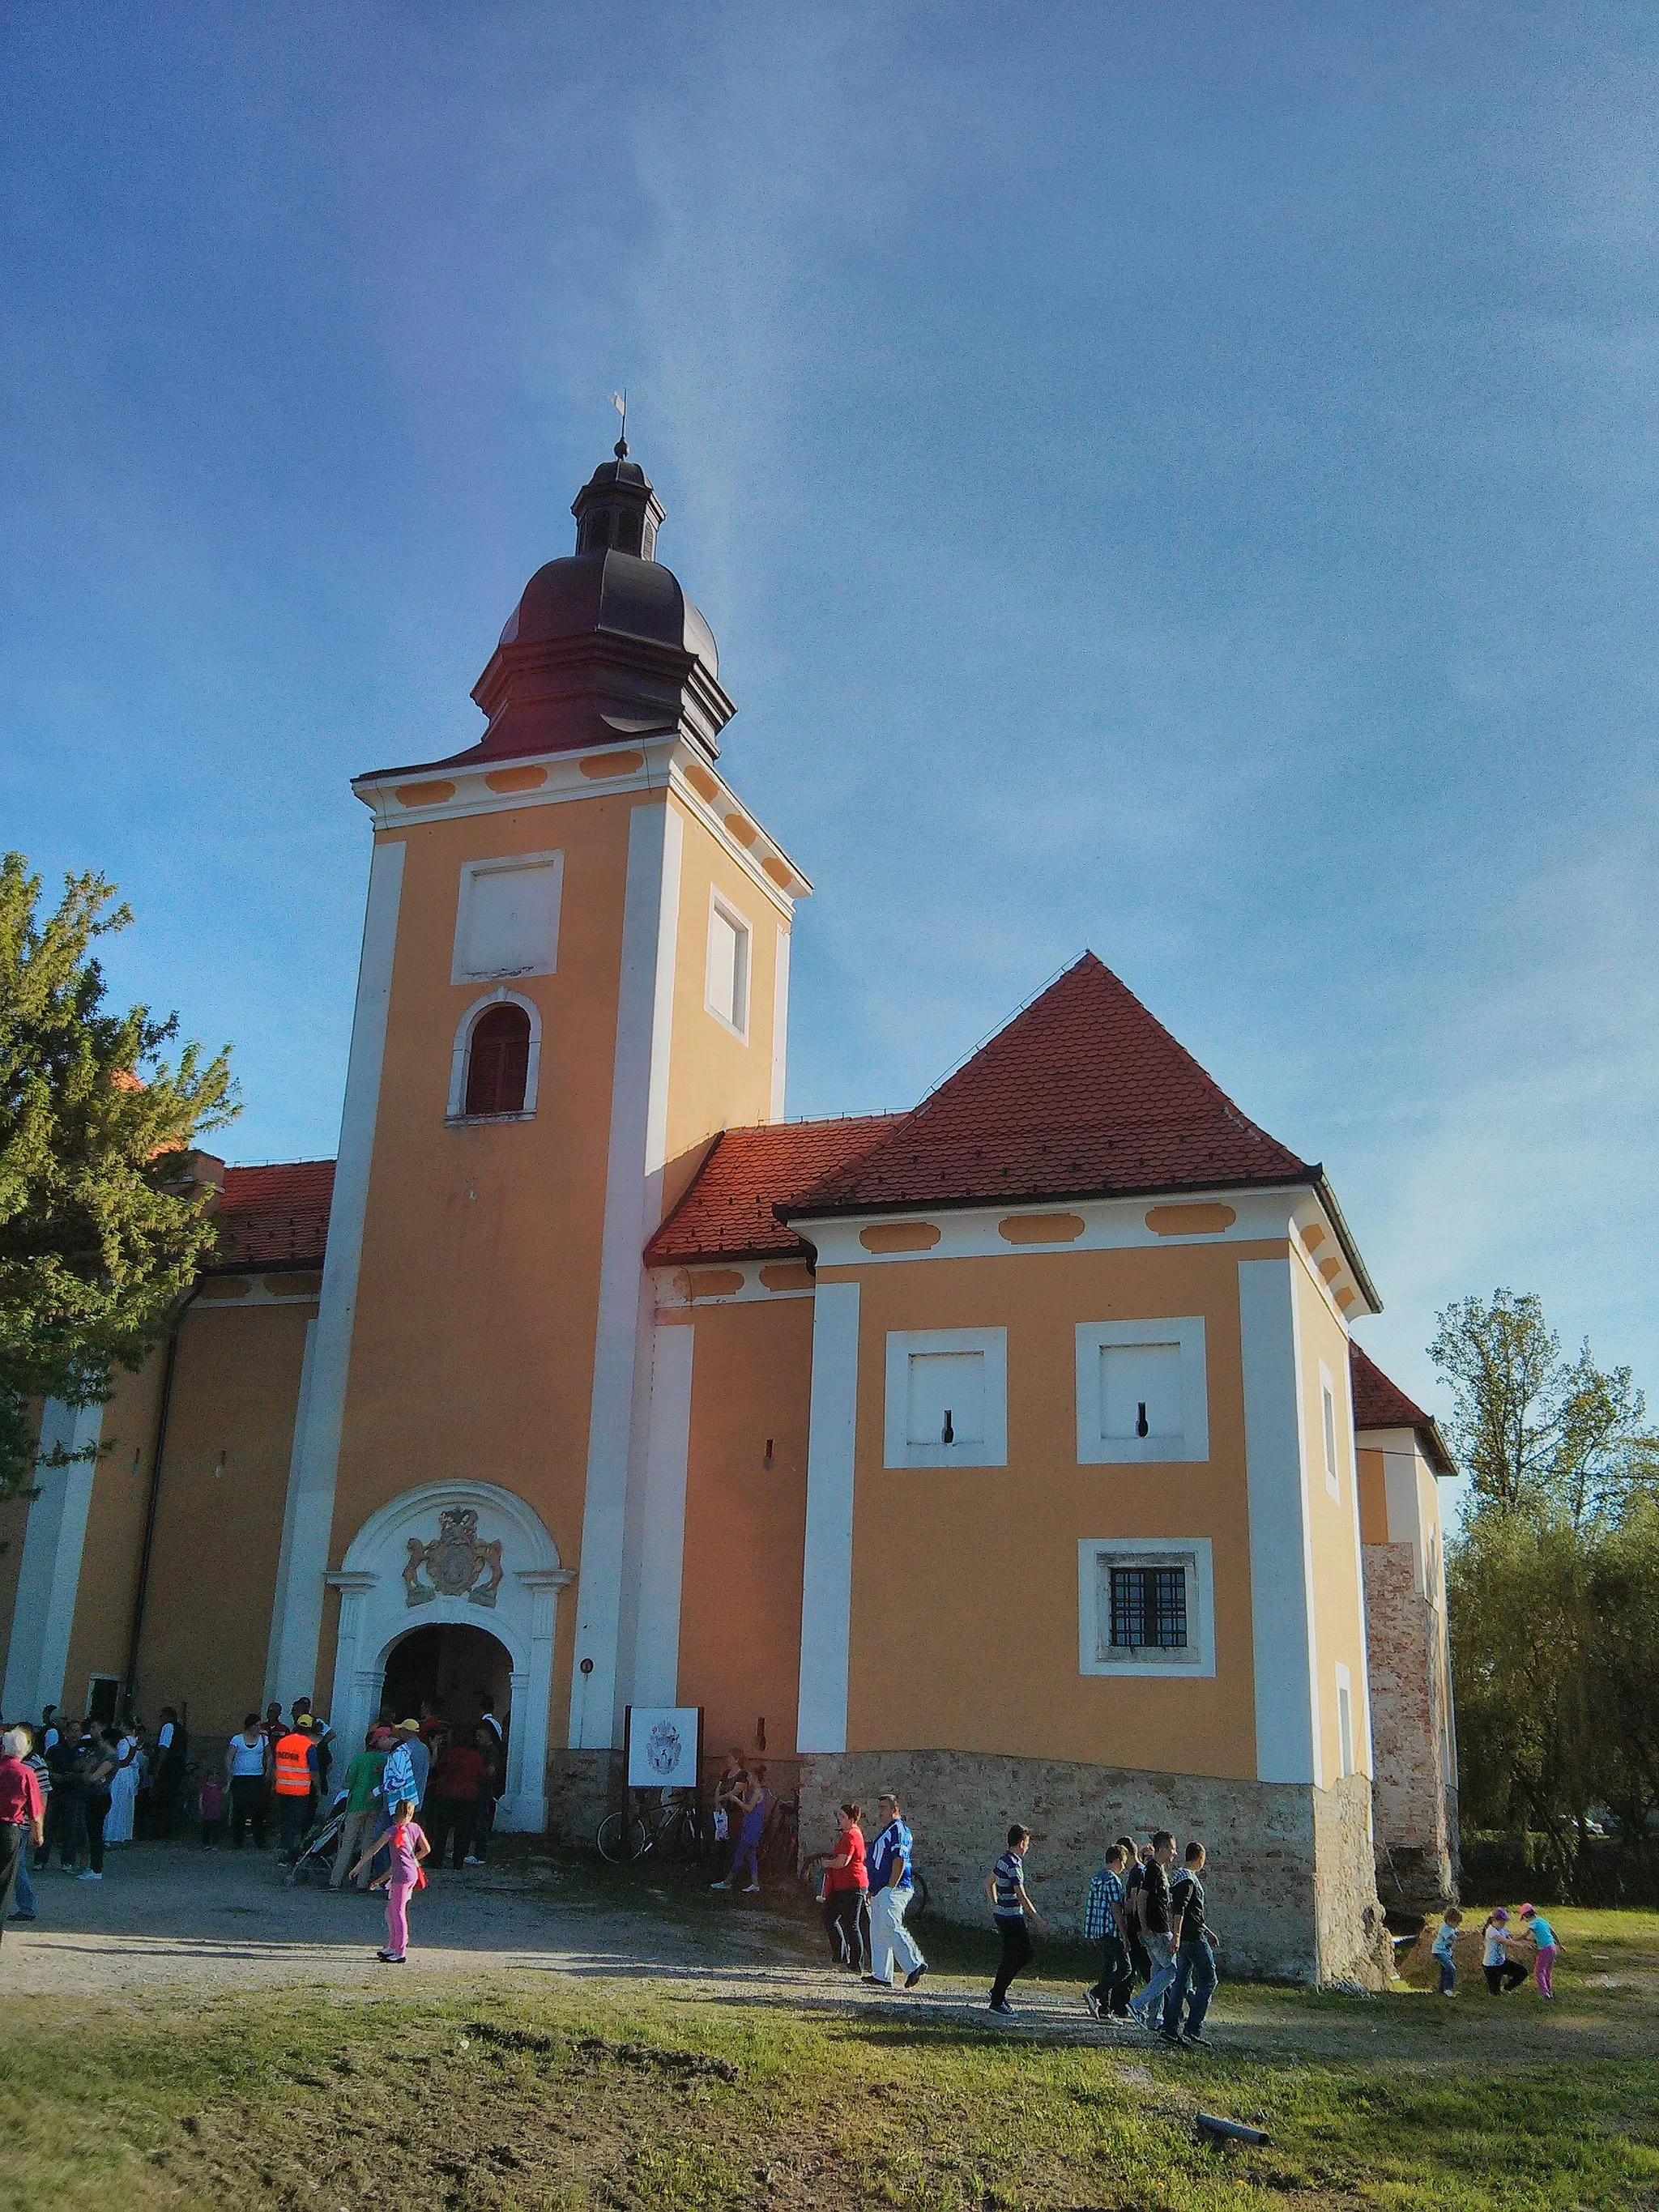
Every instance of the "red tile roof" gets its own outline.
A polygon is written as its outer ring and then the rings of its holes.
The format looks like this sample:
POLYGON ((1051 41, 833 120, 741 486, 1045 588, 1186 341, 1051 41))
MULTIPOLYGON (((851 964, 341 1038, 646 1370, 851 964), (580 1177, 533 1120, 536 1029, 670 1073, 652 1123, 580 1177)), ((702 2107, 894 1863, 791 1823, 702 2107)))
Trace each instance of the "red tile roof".
POLYGON ((335 1170, 332 1159, 228 1168, 226 1171, 221 1203, 215 1217, 220 1231, 218 1255, 207 1273, 257 1268, 319 1268, 323 1263, 335 1170))
POLYGON ((775 1208, 790 1203, 830 1170, 854 1160, 905 1117, 893 1114, 727 1129, 719 1138, 682 1200, 646 1247, 647 1264, 663 1264, 720 1257, 805 1256, 811 1248, 779 1219, 775 1208))
POLYGON ((1350 1358, 1355 1431, 1406 1428, 1415 1431, 1430 1463, 1439 1475, 1452 1476, 1457 1472, 1434 1419, 1426 1413, 1379 1369, 1358 1344, 1351 1341, 1350 1358))
POLYGON ((1317 1180, 1321 1173, 1250 1121, 1116 976, 1089 952, 1004 1027, 878 1143, 831 1171, 787 1209, 793 1218, 897 1207, 1271 1185, 1317 1180))

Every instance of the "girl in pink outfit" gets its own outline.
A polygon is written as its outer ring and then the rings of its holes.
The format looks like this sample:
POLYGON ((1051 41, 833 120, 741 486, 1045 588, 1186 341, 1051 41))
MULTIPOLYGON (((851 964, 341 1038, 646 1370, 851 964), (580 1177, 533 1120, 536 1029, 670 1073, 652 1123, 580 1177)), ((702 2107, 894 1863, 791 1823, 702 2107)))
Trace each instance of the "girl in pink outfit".
POLYGON ((384 1963, 405 1963, 408 1936, 407 1905, 411 1890, 426 1886, 421 1863, 429 1853, 429 1842, 413 1818, 416 1805, 405 1798, 394 1808, 393 1825, 386 1835, 368 1849, 350 1872, 349 1880, 371 1862, 380 1848, 390 1850, 389 1872, 369 1887, 385 1886, 387 1892, 387 1944, 376 1954, 384 1963))

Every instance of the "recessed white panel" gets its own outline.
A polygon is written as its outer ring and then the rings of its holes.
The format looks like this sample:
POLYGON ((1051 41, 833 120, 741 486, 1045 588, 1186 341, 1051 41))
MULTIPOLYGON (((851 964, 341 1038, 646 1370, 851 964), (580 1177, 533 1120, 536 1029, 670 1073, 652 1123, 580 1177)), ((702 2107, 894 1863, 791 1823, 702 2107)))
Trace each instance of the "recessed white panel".
POLYGON ((1185 1437, 1179 1343, 1102 1346, 1099 1351, 1103 1437, 1117 1441, 1152 1438, 1180 1444, 1185 1437))
POLYGON ((909 1355, 907 1404, 908 1443, 919 1445, 945 1443, 981 1444, 984 1440, 986 1361, 982 1351, 963 1352, 914 1352, 909 1355))
POLYGON ((551 973, 555 970, 562 875, 561 854, 520 856, 468 864, 462 869, 453 980, 459 982, 501 976, 551 973))

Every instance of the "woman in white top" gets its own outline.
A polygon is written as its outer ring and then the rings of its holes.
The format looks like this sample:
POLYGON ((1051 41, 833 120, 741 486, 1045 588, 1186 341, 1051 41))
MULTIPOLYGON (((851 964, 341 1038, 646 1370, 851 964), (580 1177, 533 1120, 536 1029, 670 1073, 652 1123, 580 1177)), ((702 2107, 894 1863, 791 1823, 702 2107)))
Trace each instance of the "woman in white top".
POLYGON ((134 1815, 139 1783, 139 1739, 131 1724, 124 1723, 118 1732, 114 1754, 116 1765, 109 1783, 111 1808, 104 1826, 105 1845, 131 1842, 134 1834, 134 1815))

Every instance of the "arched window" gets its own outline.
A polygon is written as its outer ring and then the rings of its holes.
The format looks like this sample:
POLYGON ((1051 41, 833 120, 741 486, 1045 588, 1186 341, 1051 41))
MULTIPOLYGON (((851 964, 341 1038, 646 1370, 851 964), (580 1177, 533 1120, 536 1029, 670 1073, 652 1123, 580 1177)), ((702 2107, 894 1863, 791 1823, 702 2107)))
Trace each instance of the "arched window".
POLYGON ((464 1112, 467 1117, 511 1115, 525 1112, 532 1039, 530 1018, 523 1007, 510 1001, 489 1006, 472 1025, 468 1048, 464 1112))

